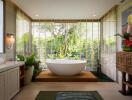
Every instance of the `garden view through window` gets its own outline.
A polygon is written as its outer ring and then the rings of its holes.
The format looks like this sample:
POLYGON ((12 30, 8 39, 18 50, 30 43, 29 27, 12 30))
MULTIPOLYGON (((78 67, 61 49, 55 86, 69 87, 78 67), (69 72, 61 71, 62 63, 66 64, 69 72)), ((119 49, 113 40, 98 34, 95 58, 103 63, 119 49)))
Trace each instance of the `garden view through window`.
MULTIPOLYGON (((116 21, 114 20, 106 20, 106 19, 100 22, 80 22, 82 21, 76 22, 64 22, 66 23, 58 22, 40 22, 42 21, 37 22, 33 22, 30 20, 23 14, 19 11, 17 12, 16 27, 17 25, 16 37, 16 54, 28 55, 29 54, 34 53, 37 59, 41 61, 41 66, 46 69, 46 60, 49 59, 73 59, 78 60, 76 59, 82 60, 86 60, 87 62, 86 68, 91 67, 96 69, 97 65, 97 59, 101 59, 99 58, 103 55, 100 55, 101 53, 105 55, 108 54, 110 55, 111 53, 115 52, 115 39, 114 35, 116 32, 115 26, 116 21), (100 28, 102 24, 99 23, 103 23, 104 30, 100 33, 100 28), (104 31, 107 29, 109 29, 109 31, 104 31), (103 40, 103 45, 102 43, 103 40)), ((112 16, 113 19, 114 17, 112 16)), ((111 17, 107 17, 110 18, 111 18, 111 17)))
POLYGON ((85 60, 87 61, 87 65, 88 67, 92 67, 97 66, 97 59, 99 58, 99 54, 100 36, 100 23, 98 22, 87 22, 69 23, 64 23, 46 22, 33 22, 32 25, 32 51, 41 62, 42 67, 46 66, 46 59, 70 59, 85 60))

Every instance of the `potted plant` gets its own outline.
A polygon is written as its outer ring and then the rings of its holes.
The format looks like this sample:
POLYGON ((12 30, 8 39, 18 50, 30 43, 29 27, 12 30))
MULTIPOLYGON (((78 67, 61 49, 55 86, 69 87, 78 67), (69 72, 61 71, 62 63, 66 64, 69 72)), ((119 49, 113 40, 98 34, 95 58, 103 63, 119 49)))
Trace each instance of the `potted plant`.
POLYGON ((17 61, 24 61, 25 63, 25 84, 29 84, 31 82, 33 74, 34 66, 35 60, 35 56, 33 53, 32 55, 26 56, 21 55, 17 55, 17 61))
POLYGON ((39 67, 39 65, 41 62, 40 61, 35 59, 34 68, 33 74, 33 78, 32 78, 34 82, 36 76, 42 71, 42 68, 39 67))
POLYGON ((34 53, 33 55, 27 56, 25 58, 25 84, 29 84, 30 83, 32 79, 34 67, 35 59, 34 53))
POLYGON ((124 35, 118 34, 114 35, 116 36, 120 36, 122 39, 122 47, 123 51, 126 51, 131 52, 132 50, 132 34, 126 32, 124 33, 122 34, 124 35))

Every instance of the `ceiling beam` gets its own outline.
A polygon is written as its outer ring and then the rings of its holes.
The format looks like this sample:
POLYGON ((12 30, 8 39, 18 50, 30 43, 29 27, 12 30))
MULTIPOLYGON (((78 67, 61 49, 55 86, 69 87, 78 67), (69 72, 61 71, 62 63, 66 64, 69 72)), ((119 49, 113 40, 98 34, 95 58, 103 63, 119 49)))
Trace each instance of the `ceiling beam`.
POLYGON ((32 21, 33 19, 23 10, 15 3, 13 1, 12 3, 16 8, 17 9, 20 11, 27 17, 32 21))
POLYGON ((100 20, 98 19, 39 19, 41 20, 37 19, 34 19, 31 21, 36 22, 50 22, 63 23, 70 23, 83 22, 98 22, 100 20))
POLYGON ((109 14, 112 10, 117 8, 119 6, 117 5, 114 6, 106 13, 99 19, 101 20, 102 19, 109 14))

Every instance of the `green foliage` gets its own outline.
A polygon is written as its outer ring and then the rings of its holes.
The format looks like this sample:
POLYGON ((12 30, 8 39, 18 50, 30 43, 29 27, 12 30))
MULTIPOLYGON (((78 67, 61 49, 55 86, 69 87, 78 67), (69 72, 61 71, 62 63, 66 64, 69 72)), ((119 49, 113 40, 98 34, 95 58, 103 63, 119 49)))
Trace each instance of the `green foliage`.
POLYGON ((27 32, 28 33, 24 33, 21 38, 22 40, 22 42, 27 43, 29 40, 29 33, 27 32))
POLYGON ((41 63, 39 60, 35 60, 34 67, 33 76, 33 80, 35 80, 35 78, 39 73, 40 72, 42 71, 42 68, 39 67, 40 62, 41 63))
POLYGON ((33 54, 29 56, 26 56, 25 59, 25 64, 26 66, 30 66, 34 65, 35 61, 35 55, 33 54))
POLYGON ((16 57, 18 62, 19 61, 24 61, 25 63, 25 68, 26 70, 30 67, 34 65, 35 63, 39 63, 40 62, 36 62, 35 57, 35 55, 33 54, 29 56, 17 55, 16 57))
POLYGON ((38 51, 40 50, 36 48, 35 55, 38 55, 38 59, 39 58, 41 54, 41 57, 44 56, 44 59, 49 58, 54 58, 61 59, 65 58, 72 59, 80 59, 80 57, 84 59, 85 59, 87 55, 88 64, 86 65, 91 66, 93 61, 95 65, 98 57, 98 49, 99 43, 98 39, 96 39, 94 38, 93 40, 89 39, 86 40, 85 33, 86 35, 86 24, 82 24, 81 27, 77 24, 69 24, 68 28, 65 31, 65 28, 63 26, 66 24, 59 24, 59 28, 58 26, 56 30, 54 25, 44 24, 45 25, 40 25, 39 28, 44 31, 43 34, 47 33, 45 32, 50 32, 48 33, 52 35, 45 38, 43 37, 33 37, 33 47, 38 47, 39 45, 42 50, 42 47, 44 52, 38 51), (54 32, 53 33, 53 28, 56 31, 54 32), (80 30, 82 31, 77 31, 80 30), (63 29, 63 33, 62 31, 63 29), (45 52, 44 50, 45 48, 45 52), (86 52, 87 50, 87 54, 86 52))
POLYGON ((130 33, 125 32, 125 33, 122 34, 124 35, 118 34, 114 35, 116 36, 119 36, 123 38, 128 40, 130 36, 130 33))
POLYGON ((35 59, 35 55, 33 54, 29 56, 17 55, 16 57, 17 61, 24 61, 25 63, 25 69, 26 71, 29 67, 34 66, 33 77, 34 80, 35 78, 39 72, 43 71, 42 70, 39 66, 39 65, 41 62, 40 61, 35 59))
POLYGON ((22 34, 22 36, 19 34, 16 35, 16 40, 17 38, 16 43, 16 51, 19 55, 19 53, 23 54, 26 53, 24 54, 28 53, 25 51, 29 49, 29 45, 28 47, 29 43, 29 41, 30 37, 29 32, 25 32, 27 33, 22 34))
POLYGON ((125 39, 129 40, 129 36, 130 34, 126 32, 127 33, 123 33, 123 35, 124 39, 125 39))
POLYGON ((115 41, 113 37, 112 36, 108 38, 105 40, 105 45, 108 46, 116 44, 115 43, 115 41))
POLYGON ((17 55, 16 58, 17 61, 25 61, 25 57, 22 55, 17 55))
MULTIPOLYGON (((79 36, 75 33, 77 27, 76 26, 72 26, 68 31, 69 32, 65 35, 60 35, 58 32, 59 36, 58 34, 55 38, 49 39, 47 45, 48 45, 47 47, 51 47, 52 45, 53 53, 55 53, 48 56, 50 58, 54 56, 56 58, 72 58, 79 59, 79 55, 75 55, 80 51, 80 48, 77 47, 78 41, 79 36)), ((52 48, 48 48, 50 49, 52 48)))

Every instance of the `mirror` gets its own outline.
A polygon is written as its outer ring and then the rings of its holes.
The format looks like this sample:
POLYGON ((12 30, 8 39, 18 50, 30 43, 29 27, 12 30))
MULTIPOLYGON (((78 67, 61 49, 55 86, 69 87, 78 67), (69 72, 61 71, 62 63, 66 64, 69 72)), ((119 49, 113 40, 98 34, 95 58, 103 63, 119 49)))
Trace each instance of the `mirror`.
POLYGON ((0 53, 3 53, 4 51, 4 13, 3 8, 4 10, 3 2, 4 1, 0 0, 0 53))

